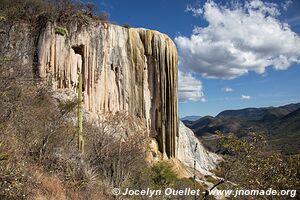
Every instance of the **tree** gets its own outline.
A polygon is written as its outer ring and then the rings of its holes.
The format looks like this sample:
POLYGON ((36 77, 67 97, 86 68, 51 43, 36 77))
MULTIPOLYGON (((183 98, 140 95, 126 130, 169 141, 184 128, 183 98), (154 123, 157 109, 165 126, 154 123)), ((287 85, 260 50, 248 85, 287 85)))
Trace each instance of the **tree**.
POLYGON ((148 140, 145 127, 144 129, 139 119, 129 116, 125 113, 120 112, 115 114, 108 114, 99 116, 99 120, 94 125, 90 124, 91 125, 86 124, 85 132, 88 132, 89 136, 87 140, 88 145, 87 152, 91 163, 106 181, 110 183, 112 186, 119 187, 129 184, 134 174, 141 169, 145 168, 147 164, 145 160, 146 154, 146 148, 148 140))

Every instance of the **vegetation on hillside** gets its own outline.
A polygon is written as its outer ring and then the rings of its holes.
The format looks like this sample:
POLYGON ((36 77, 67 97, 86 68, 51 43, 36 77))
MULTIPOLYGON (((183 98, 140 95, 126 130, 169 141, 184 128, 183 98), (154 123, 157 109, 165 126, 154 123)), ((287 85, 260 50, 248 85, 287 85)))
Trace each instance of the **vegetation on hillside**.
POLYGON ((172 187, 176 188, 193 187, 193 181, 188 179, 179 179, 169 164, 162 162, 152 167, 145 161, 148 138, 142 130, 134 125, 136 120, 121 113, 109 116, 104 120, 98 121, 96 126, 85 121, 84 125, 84 133, 86 137, 86 152, 81 155, 77 147, 76 126, 73 119, 76 115, 76 100, 59 101, 52 97, 53 92, 48 87, 39 85, 33 81, 25 81, 19 76, 12 79, 1 79, 0 102, 1 115, 0 128, 0 199, 30 199, 35 198, 76 199, 113 199, 111 192, 112 187, 125 188, 159 188, 172 187))
MULTIPOLYGON (((194 180, 186 179, 180 179, 172 169, 171 165, 165 162, 158 163, 152 167, 145 161, 147 143, 148 139, 144 133, 138 129, 126 129, 130 134, 125 137, 114 137, 123 129, 122 125, 134 124, 134 120, 120 113, 114 116, 108 116, 107 120, 102 121, 96 126, 85 122, 84 127, 87 142, 85 154, 80 154, 76 142, 76 126, 72 121, 77 100, 62 102, 58 101, 51 96, 51 91, 46 87, 42 87, 30 82, 25 85, 21 80, 21 84, 7 83, 9 87, 1 91, 1 95, 7 98, 1 98, 0 110, 2 109, 0 128, 0 199, 30 199, 34 198, 77 199, 113 199, 114 197, 111 193, 111 189, 115 187, 123 189, 127 188, 138 189, 152 188, 157 189, 163 189, 169 187, 183 189, 187 187, 194 188, 194 180)), ((196 188, 204 189, 198 183, 196 188)), ((155 198, 162 199, 162 195, 155 198)))
MULTIPOLYGON (((144 159, 145 155, 145 144, 147 140, 143 132, 132 127, 129 130, 135 134, 120 141, 105 130, 111 122, 101 122, 102 129, 97 129, 91 124, 85 122, 85 133, 88 137, 87 144, 87 154, 81 155, 77 148, 76 127, 72 120, 75 116, 76 100, 59 101, 52 96, 53 92, 46 85, 42 85, 37 81, 28 77, 28 72, 23 71, 21 61, 16 54, 8 60, 3 58, 0 63, 1 76, 0 83, 0 107, 1 111, 0 122, 0 199, 37 199, 41 198, 68 199, 107 199, 112 198, 111 194, 107 193, 107 189, 113 186, 118 187, 126 185, 129 180, 134 179, 137 168, 146 166, 144 159), (19 71, 11 71, 12 66, 19 66, 19 71)), ((120 114, 115 116, 111 121, 130 121, 134 120, 120 114)))
POLYGON ((73 21, 80 23, 86 23, 91 19, 96 20, 107 21, 108 17, 107 13, 102 12, 98 9, 96 5, 92 3, 83 3, 78 0, 13 0, 15 1, 7 0, 0 0, 0 9, 1 17, 0 19, 4 18, 8 20, 16 22, 19 21, 34 23, 46 22, 48 21, 60 23, 69 23, 73 21))
MULTIPOLYGON (((270 188, 277 190, 299 190, 300 186, 300 154, 288 156, 274 150, 263 135, 253 133, 243 138, 238 138, 236 135, 232 134, 225 136, 219 132, 221 138, 221 143, 225 153, 224 161, 216 172, 218 176, 223 177, 228 189, 229 183, 235 183, 230 188, 262 190, 266 190, 270 188)), ((260 196, 255 199, 282 199, 282 196, 260 196)), ((284 196, 285 200, 290 197, 284 196)))

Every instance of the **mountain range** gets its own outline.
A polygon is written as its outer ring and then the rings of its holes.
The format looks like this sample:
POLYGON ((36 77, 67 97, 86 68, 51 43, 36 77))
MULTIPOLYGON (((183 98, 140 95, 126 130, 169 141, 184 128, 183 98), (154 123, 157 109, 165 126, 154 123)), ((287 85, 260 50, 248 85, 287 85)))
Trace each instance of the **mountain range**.
POLYGON ((237 110, 226 110, 219 113, 216 117, 208 116, 203 117, 195 121, 184 120, 185 125, 192 129, 195 133, 210 150, 217 151, 216 146, 216 131, 220 131, 224 134, 233 133, 240 137, 246 136, 249 133, 254 132, 266 135, 271 144, 277 149, 287 154, 292 154, 299 153, 300 147, 300 103, 295 103, 277 107, 248 108, 237 110))
POLYGON ((201 116, 192 115, 190 116, 186 116, 182 118, 179 119, 187 126, 191 126, 193 123, 193 122, 198 120, 202 118, 201 116))

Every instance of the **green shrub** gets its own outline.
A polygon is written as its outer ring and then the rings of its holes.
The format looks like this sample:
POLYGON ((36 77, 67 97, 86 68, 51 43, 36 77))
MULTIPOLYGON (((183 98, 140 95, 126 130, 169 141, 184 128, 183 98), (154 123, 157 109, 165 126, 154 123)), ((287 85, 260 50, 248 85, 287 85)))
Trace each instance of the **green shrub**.
POLYGON ((130 28, 130 25, 127 23, 126 22, 123 26, 123 27, 128 28, 130 28))
POLYGON ((55 27, 55 34, 58 34, 63 36, 68 35, 68 30, 64 27, 55 27))
POLYGON ((60 111, 63 115, 66 114, 73 112, 76 108, 78 104, 78 103, 77 99, 71 99, 73 100, 68 100, 64 102, 60 102, 58 106, 58 107, 60 110, 60 111))
POLYGON ((0 16, 0 22, 6 21, 6 17, 4 16, 0 16))
POLYGON ((210 175, 206 175, 206 177, 205 175, 206 181, 213 183, 214 185, 218 183, 219 181, 211 176, 210 175))
POLYGON ((164 188, 168 187, 173 186, 178 179, 178 178, 177 174, 173 171, 171 164, 165 161, 161 161, 154 165, 151 170, 153 172, 152 179, 156 188, 164 188))
POLYGON ((13 61, 13 59, 9 56, 2 56, 4 57, 0 57, 0 62, 7 63, 13 61))

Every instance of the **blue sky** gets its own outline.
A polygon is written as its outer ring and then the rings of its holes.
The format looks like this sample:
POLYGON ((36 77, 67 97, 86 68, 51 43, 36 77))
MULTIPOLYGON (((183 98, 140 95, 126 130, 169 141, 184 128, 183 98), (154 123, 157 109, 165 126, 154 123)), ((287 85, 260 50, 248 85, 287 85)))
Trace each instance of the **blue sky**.
POLYGON ((235 1, 225 4, 218 1, 164 0, 141 1, 135 0, 124 1, 120 0, 94 0, 101 10, 108 12, 111 21, 121 25, 128 23, 132 27, 141 27, 158 30, 169 35, 175 42, 179 50, 181 78, 179 90, 181 91, 179 108, 181 117, 189 115, 215 115, 226 109, 236 109, 250 107, 278 106, 290 103, 300 102, 300 68, 299 64, 300 58, 300 1, 270 1, 266 3, 256 0, 251 3, 246 1, 235 1), (283 24, 287 23, 288 27, 283 24))

